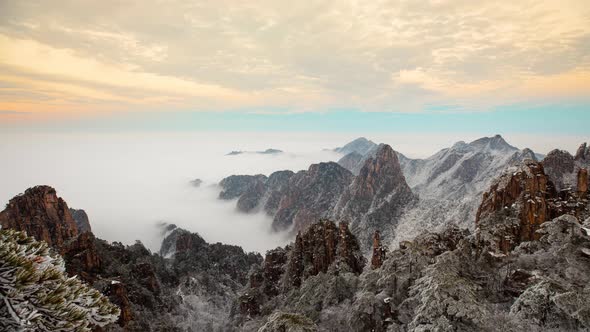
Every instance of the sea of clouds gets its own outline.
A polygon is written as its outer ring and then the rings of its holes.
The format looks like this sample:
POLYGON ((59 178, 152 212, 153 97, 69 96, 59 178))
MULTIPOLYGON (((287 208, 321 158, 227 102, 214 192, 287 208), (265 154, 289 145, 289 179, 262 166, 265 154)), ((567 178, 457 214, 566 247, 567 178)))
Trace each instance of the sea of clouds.
MULTIPOLYGON (((332 133, 164 133, 104 133, 88 134, 76 133, 12 135, 0 135, 0 202, 5 202, 30 187, 43 184, 53 186, 72 208, 84 209, 88 213, 93 231, 98 237, 111 241, 120 241, 128 245, 139 239, 153 251, 158 251, 162 238, 156 224, 163 222, 170 223, 200 234, 209 242, 220 242, 238 245, 249 251, 264 251, 286 243, 290 240, 284 234, 270 233, 270 218, 263 213, 247 214, 236 212, 234 201, 222 201, 217 199, 220 189, 217 184, 222 178, 234 174, 269 174, 277 170, 305 170, 313 163, 337 160, 342 156, 329 150, 353 140, 359 135, 332 133), (268 148, 284 150, 283 154, 273 155, 250 153, 233 156, 225 155, 233 150, 262 151, 268 148), (196 189, 189 181, 199 178, 204 183, 196 189)), ((426 157, 458 140, 474 140, 483 135, 444 135, 402 134, 396 135, 376 135, 370 139, 391 144, 394 148, 411 157, 426 157)), ((572 140, 566 148, 575 149, 578 141, 572 140)), ((523 137, 515 137, 516 141, 532 141, 523 137)))

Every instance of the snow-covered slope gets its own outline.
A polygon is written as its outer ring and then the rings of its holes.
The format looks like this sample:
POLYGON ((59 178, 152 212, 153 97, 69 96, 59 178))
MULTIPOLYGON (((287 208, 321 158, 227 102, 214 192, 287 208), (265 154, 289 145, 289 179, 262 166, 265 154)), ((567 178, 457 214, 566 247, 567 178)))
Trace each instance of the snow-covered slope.
POLYGON ((461 227, 472 228, 475 215, 481 199, 482 193, 489 188, 491 181, 498 176, 508 167, 520 161, 527 159, 536 160, 535 153, 529 149, 520 150, 507 143, 500 135, 490 137, 484 137, 469 143, 457 142, 452 147, 444 149, 426 159, 410 159, 400 154, 400 162, 407 182, 420 199, 416 205, 403 216, 396 232, 396 241, 412 237, 425 229, 435 229, 440 226, 452 223, 461 227))

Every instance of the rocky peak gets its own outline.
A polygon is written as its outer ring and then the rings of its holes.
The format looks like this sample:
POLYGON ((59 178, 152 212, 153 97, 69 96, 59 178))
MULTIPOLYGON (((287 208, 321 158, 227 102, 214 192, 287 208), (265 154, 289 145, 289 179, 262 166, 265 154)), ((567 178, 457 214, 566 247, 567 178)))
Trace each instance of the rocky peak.
POLYGON ((350 222, 352 228, 359 236, 363 245, 366 249, 370 248, 371 238, 373 230, 387 231, 393 228, 395 220, 400 216, 405 206, 416 199, 405 180, 397 155, 389 145, 381 145, 373 157, 366 160, 358 175, 342 196, 335 210, 334 214, 337 219, 350 222))
POLYGON ((374 157, 368 159, 365 163, 352 185, 353 195, 357 198, 361 198, 366 199, 374 196, 381 197, 385 194, 389 194, 401 186, 403 190, 409 190, 404 177, 397 155, 389 145, 382 145, 379 149, 374 157))
POLYGON ((342 223, 337 227, 335 223, 331 221, 322 221, 312 225, 304 232, 297 235, 293 248, 290 253, 285 276, 285 287, 298 286, 308 277, 316 275, 321 272, 326 273, 333 264, 337 264, 336 270, 344 269, 358 274, 361 273, 365 263, 358 243, 356 237, 350 233, 347 223, 342 223))
POLYGON ((485 137, 481 138, 469 143, 470 146, 481 150, 488 150, 492 151, 494 150, 507 151, 514 150, 514 151, 519 150, 507 143, 501 135, 496 135, 492 137, 485 137))
POLYGON ((0 225, 4 228, 10 228, 23 231, 38 240, 42 240, 55 247, 61 247, 69 240, 78 235, 78 228, 67 205, 63 199, 58 197, 54 188, 47 186, 37 186, 32 188, 27 189, 24 194, 19 195, 11 199, 4 210, 0 214, 0 225))
POLYGON ((512 172, 508 172, 504 174, 497 180, 492 185, 489 191, 484 193, 482 202, 477 212, 476 223, 500 210, 517 207, 520 223, 515 231, 515 235, 517 243, 538 239, 536 232, 540 225, 548 219, 549 214, 547 201, 552 184, 544 172, 543 165, 532 160, 527 160, 512 172))
POLYGON ((348 154, 354 152, 364 155, 366 154, 377 145, 377 144, 369 140, 364 137, 360 137, 345 145, 341 147, 334 149, 334 151, 344 154, 348 154))
POLYGON ((347 223, 341 223, 337 226, 333 221, 323 220, 309 226, 305 231, 299 232, 293 244, 283 248, 278 248, 267 252, 264 262, 259 269, 255 269, 250 275, 248 287, 240 298, 240 314, 251 316, 260 314, 260 307, 277 295, 286 294, 295 289, 299 288, 305 280, 321 273, 332 275, 349 272, 355 275, 361 274, 366 263, 365 259, 360 250, 359 244, 356 238, 350 231, 347 223))

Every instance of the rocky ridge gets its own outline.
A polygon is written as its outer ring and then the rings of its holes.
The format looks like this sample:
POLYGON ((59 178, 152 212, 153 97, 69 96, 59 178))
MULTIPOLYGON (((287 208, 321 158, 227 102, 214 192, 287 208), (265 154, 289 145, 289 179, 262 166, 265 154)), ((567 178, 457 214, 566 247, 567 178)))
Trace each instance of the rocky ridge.
POLYGON ((379 145, 374 155, 366 159, 357 177, 337 163, 331 162, 311 165, 308 170, 295 173, 288 171, 275 172, 267 178, 262 175, 249 176, 243 175, 227 177, 220 182, 221 189, 220 198, 225 199, 238 198, 237 209, 243 212, 264 211, 273 217, 272 229, 276 231, 300 231, 321 218, 329 218, 349 222, 352 230, 360 235, 362 248, 369 250, 373 231, 380 230, 385 238, 391 237, 393 228, 406 207, 414 202, 416 198, 405 181, 397 156, 389 145, 379 145))

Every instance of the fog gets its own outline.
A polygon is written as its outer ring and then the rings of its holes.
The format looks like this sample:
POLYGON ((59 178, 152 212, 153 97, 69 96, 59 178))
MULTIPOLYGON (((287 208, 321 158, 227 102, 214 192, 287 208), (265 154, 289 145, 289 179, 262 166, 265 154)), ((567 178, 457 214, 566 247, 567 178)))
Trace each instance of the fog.
MULTIPOLYGON (((4 203, 31 186, 43 184, 53 186, 70 207, 84 210, 88 213, 93 231, 100 238, 130 244, 139 239, 154 252, 159 249, 161 239, 155 224, 159 222, 167 222, 200 234, 209 242, 220 242, 239 245, 249 251, 263 251, 286 243, 289 239, 269 231, 271 220, 263 214, 243 214, 235 211, 235 202, 217 200, 219 189, 216 185, 222 178, 234 174, 269 174, 277 170, 289 169, 295 171, 307 169, 310 164, 322 161, 338 160, 341 156, 325 149, 340 146, 359 136, 350 134, 272 133, 144 133, 128 134, 106 133, 89 135, 76 133, 72 134, 0 135, 0 202, 4 203), (233 156, 225 156, 232 150, 261 151, 268 148, 284 150, 279 156, 250 153, 233 156), (191 186, 189 182, 197 177, 205 182, 198 188, 191 186)), ((367 137, 377 142, 389 143, 396 149, 411 157, 426 157, 458 140, 471 140, 484 135, 379 135, 367 137)), ((517 135, 518 145, 507 137, 508 142, 521 147, 530 146, 545 154, 549 148, 533 146, 538 140, 517 135)), ((582 141, 575 137, 565 141, 562 147, 572 151, 582 141)))

